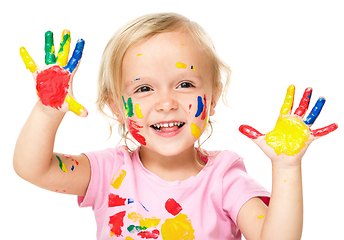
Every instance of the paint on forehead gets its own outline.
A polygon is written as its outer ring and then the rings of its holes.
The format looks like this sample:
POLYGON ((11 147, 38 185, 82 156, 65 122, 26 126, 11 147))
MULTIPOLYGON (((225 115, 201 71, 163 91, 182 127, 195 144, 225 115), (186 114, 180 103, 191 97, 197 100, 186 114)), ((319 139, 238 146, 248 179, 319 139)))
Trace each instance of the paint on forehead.
POLYGON ((185 63, 177 62, 176 65, 177 68, 186 68, 187 66, 185 63))
POLYGON ((126 117, 132 117, 134 114, 133 109, 133 105, 131 97, 128 98, 127 103, 126 103, 124 98, 122 95, 122 98, 124 106, 126 113, 126 117))
POLYGON ((280 117, 277 122, 274 130, 268 133, 265 138, 267 144, 274 149, 278 156, 282 153, 289 156, 293 156, 297 154, 306 146, 306 142, 309 141, 310 131, 304 122, 300 119, 296 117, 286 117, 282 118, 280 117))
POLYGON ((131 84, 135 82, 136 81, 140 80, 140 78, 138 78, 136 79, 132 81, 131 80, 131 84))
POLYGON ((135 111, 138 118, 141 119, 144 117, 141 112, 141 110, 138 103, 136 104, 135 105, 135 111))
POLYGON ((191 70, 196 71, 196 70, 195 66, 191 66, 191 70))

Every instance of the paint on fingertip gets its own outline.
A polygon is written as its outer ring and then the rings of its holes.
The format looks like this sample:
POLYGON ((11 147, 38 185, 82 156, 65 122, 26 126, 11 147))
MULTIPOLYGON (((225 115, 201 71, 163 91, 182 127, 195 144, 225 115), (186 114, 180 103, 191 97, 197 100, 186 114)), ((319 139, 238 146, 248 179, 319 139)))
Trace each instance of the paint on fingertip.
POLYGON ((185 63, 177 62, 176 65, 177 68, 186 68, 187 66, 185 63))
POLYGON ((265 215, 260 215, 256 217, 259 219, 261 219, 265 217, 265 215))
POLYGON ((68 171, 65 165, 62 161, 58 155, 56 155, 57 160, 58 158, 59 164, 60 169, 64 172, 68 172, 68 171))

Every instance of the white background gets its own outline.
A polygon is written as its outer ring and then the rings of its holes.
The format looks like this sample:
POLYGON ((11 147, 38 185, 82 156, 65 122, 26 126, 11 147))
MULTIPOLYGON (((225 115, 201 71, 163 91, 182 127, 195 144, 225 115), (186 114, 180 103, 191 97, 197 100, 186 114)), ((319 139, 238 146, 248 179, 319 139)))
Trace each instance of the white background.
POLYGON ((1 80, 1 150, 2 154, 0 179, 1 239, 95 239, 96 227, 92 209, 79 209, 75 196, 59 194, 40 189, 21 179, 15 174, 12 165, 13 150, 20 130, 36 101, 36 95, 30 72, 26 70, 19 54, 19 48, 24 45, 38 65, 44 64, 44 33, 48 30, 55 32, 55 45, 59 44, 60 35, 65 27, 72 31, 72 50, 78 38, 83 38, 86 42, 82 63, 74 79, 74 95, 91 113, 84 120, 71 113, 67 114, 57 134, 55 151, 72 154, 115 146, 119 139, 115 130, 114 135, 108 142, 108 125, 102 115, 95 110, 96 92, 96 82, 100 59, 105 45, 116 29, 132 19, 147 13, 169 11, 180 13, 202 25, 214 40, 218 53, 233 68, 232 84, 227 98, 231 109, 220 104, 216 110, 215 118, 217 122, 213 136, 203 146, 208 149, 232 149, 244 157, 248 172, 269 190, 271 189, 271 163, 257 146, 237 130, 241 124, 249 124, 265 134, 274 127, 287 87, 291 84, 296 85, 296 106, 306 87, 314 87, 311 108, 319 96, 326 96, 327 103, 313 128, 319 128, 334 122, 340 124, 337 131, 313 143, 303 160, 304 213, 304 224, 303 239, 340 239, 343 235, 343 181, 344 158, 342 153, 344 121, 342 92, 344 75, 344 8, 341 1, 180 1, 54 1, 32 1, 7 1, 1 4, 0 13, 1 35, 1 56, 0 60, 1 80))

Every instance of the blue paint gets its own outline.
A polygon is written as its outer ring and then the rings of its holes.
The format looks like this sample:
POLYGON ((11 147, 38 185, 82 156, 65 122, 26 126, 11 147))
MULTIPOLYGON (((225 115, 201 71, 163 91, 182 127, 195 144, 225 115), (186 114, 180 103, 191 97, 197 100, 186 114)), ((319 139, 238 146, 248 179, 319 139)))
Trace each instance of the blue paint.
POLYGON ((200 116, 201 112, 202 113, 204 106, 202 99, 202 97, 200 96, 198 96, 198 107, 197 112, 195 116, 196 117, 200 116))
POLYGON ((139 202, 144 209, 148 212, 150 211, 140 202, 139 202))
POLYGON ((74 165, 72 165, 71 169, 73 172, 74 168, 74 165))
POLYGON ((127 201, 128 199, 128 204, 134 203, 134 199, 128 198, 127 201))
POLYGON ((324 105, 326 100, 322 97, 318 99, 310 114, 309 114, 304 122, 305 124, 309 125, 313 124, 319 115, 324 105))
POLYGON ((71 73, 72 73, 77 66, 82 56, 85 43, 86 42, 82 39, 79 39, 74 50, 73 54, 68 63, 65 67, 62 67, 67 70, 71 73))

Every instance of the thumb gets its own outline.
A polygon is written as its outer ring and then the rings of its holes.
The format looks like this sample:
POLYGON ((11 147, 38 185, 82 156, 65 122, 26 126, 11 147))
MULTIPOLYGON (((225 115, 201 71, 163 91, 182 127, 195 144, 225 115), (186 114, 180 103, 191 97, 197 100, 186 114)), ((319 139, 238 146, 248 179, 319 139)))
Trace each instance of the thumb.
POLYGON ((87 117, 88 113, 87 109, 80 104, 69 94, 68 94, 65 99, 65 102, 68 103, 69 107, 69 110, 76 114, 77 115, 81 117, 87 117))

